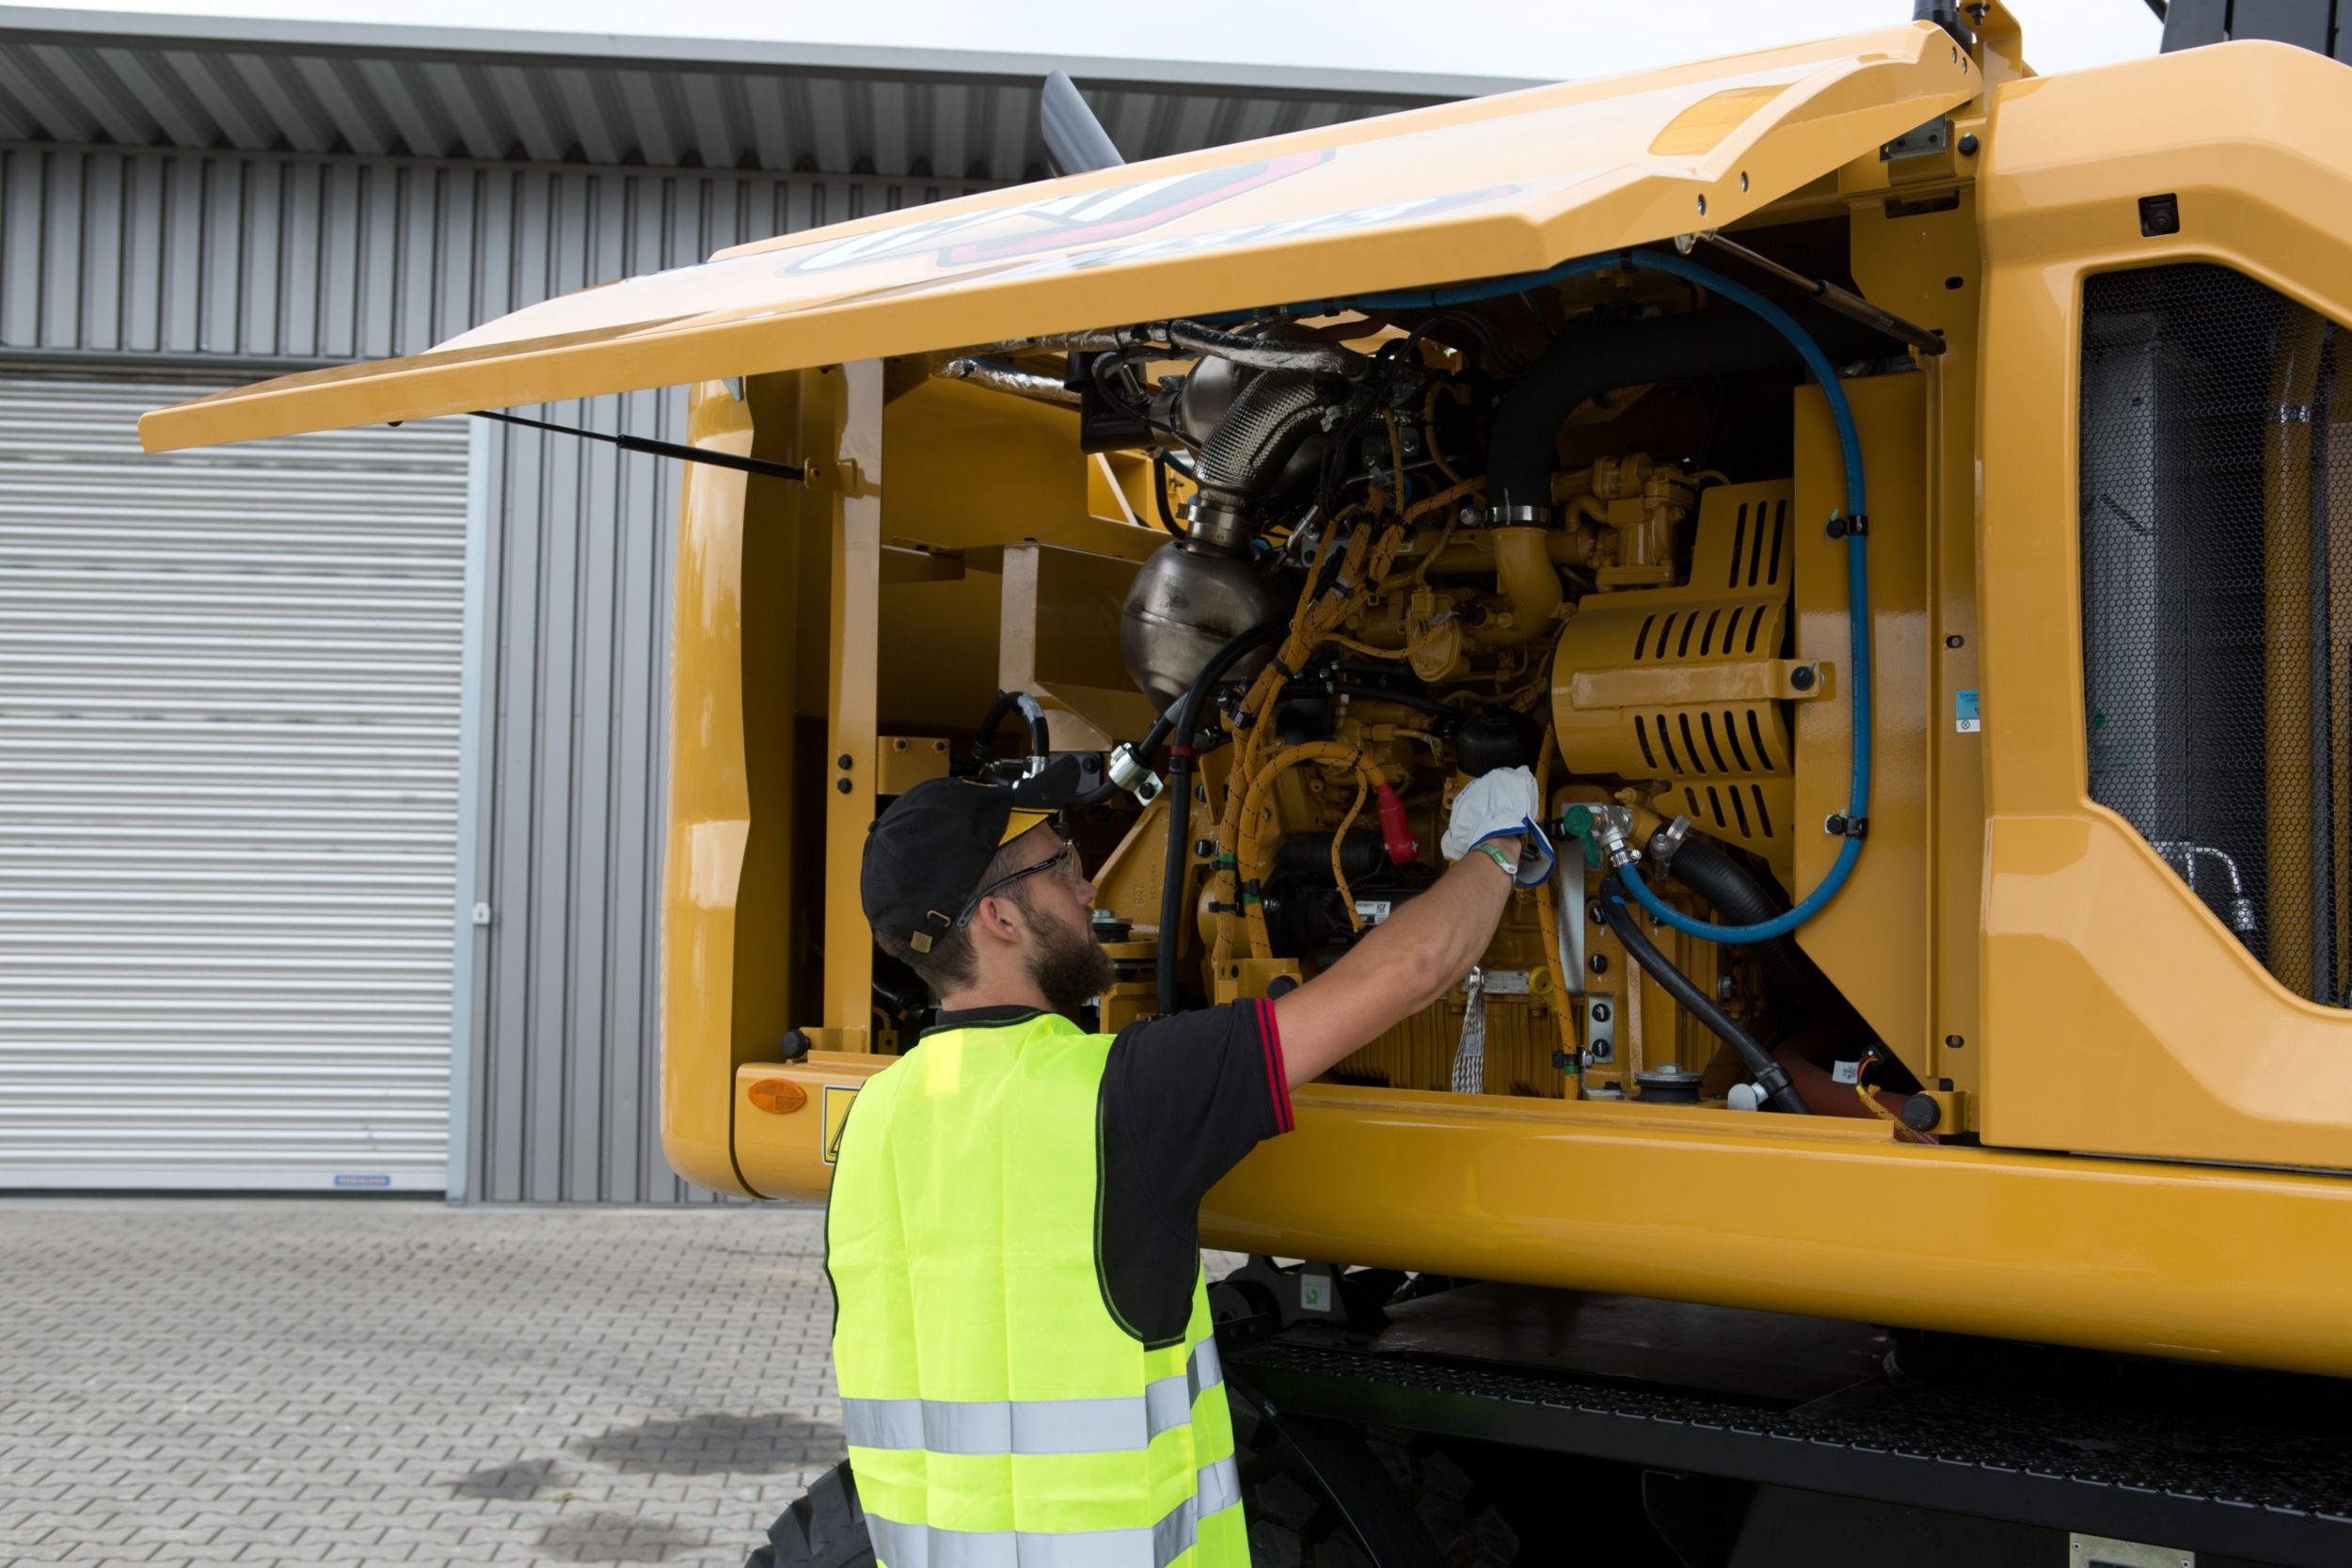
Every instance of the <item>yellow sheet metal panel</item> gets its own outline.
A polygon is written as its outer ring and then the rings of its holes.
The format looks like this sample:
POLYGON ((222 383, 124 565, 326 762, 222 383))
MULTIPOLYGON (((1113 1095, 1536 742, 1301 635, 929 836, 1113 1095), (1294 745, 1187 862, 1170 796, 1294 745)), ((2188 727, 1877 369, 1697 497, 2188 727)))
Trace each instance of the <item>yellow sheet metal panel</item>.
MULTIPOLYGON (((1201 1217, 1205 1244, 1275 1255, 1345 1259, 1363 1263, 2344 1375, 2352 1371, 2342 1306, 2352 1291, 2352 1183, 2329 1178, 1896 1144, 1883 1123, 1573 1101, 1460 1097, 1315 1085, 1295 1092, 1298 1130, 1263 1146, 1210 1194, 1201 1217)), ((829 1185, 824 1105, 854 1089, 876 1066, 872 1058, 816 1052, 805 1064, 746 1066, 738 1076, 745 1172, 766 1193, 818 1199, 829 1185), (780 1078, 806 1090, 805 1108, 783 1115, 750 1112, 753 1085, 780 1078)))
MULTIPOLYGON (((865 838, 877 812, 875 770, 870 763, 878 737, 882 638, 880 549, 882 543, 884 373, 880 362, 862 361, 822 370, 808 382, 807 397, 825 399, 831 405, 839 472, 855 477, 829 492, 831 515, 816 514, 834 544, 829 604, 831 634, 824 832, 821 942, 824 967, 823 1026, 871 1045, 873 943, 859 894, 865 838)), ((796 885, 795 895, 806 899, 810 890, 796 885)))
POLYGON ((949 766, 949 743, 945 738, 895 736, 882 738, 877 745, 876 788, 879 795, 893 796, 903 793, 919 783, 947 776, 949 766))
MULTIPOLYGON (((882 580, 878 711, 886 725, 931 729, 969 726, 983 712, 1001 684, 993 651, 1003 633, 1000 546, 1024 539, 1140 562, 1167 541, 1156 523, 1150 529, 1101 519, 1089 507, 1088 477, 1094 461, 1077 449, 1075 411, 941 378, 923 378, 889 399, 883 412, 882 446, 890 455, 891 476, 882 498, 882 536, 886 546, 920 545, 959 558, 961 573, 930 580, 882 580)), ((1116 652, 1117 597, 1109 604, 1112 651, 1116 652)), ((1109 672, 1127 688, 1115 657, 1109 672)))
MULTIPOLYGON (((668 827, 664 866, 662 1114, 664 1154, 673 1169, 700 1186, 722 1192, 743 1192, 733 1164, 730 1125, 732 1015, 736 1000, 736 913, 752 816, 741 711, 742 571, 745 475, 701 465, 689 465, 679 512, 674 612, 668 827)), ((740 455, 752 451, 752 411, 719 384, 697 388, 690 408, 689 443, 740 455)))
MULTIPOLYGON (((1869 515, 1873 775, 1867 838, 1853 874, 1836 898, 1796 937, 1880 1036, 1915 1072, 1926 1074, 1927 885, 1926 729, 1931 721, 1925 603, 1926 375, 1914 372, 1845 382, 1862 443, 1869 515)), ((1825 520, 1846 506, 1842 456, 1826 401, 1816 388, 1803 388, 1797 395, 1795 542, 1797 651, 1831 668, 1837 699, 1796 706, 1795 896, 1819 885, 1843 846, 1822 824, 1849 804, 1851 752, 1850 633, 1846 542, 1826 536, 1825 520)))
POLYGON ((835 1140, 859 1086, 897 1059, 867 1053, 818 1049, 794 1064, 747 1063, 735 1070, 732 1086, 743 1178, 754 1190, 766 1196, 822 1199, 829 1189, 835 1140), (796 1111, 771 1112, 760 1109, 758 1085, 788 1082, 803 1090, 805 1103, 796 1111))
POLYGON ((738 249, 709 262, 591 290, 520 310, 412 358, 304 373, 148 416, 141 436, 152 451, 914 352, 1165 316, 1535 269, 1581 254, 1734 222, 1978 91, 1973 66, 1938 28, 1915 24, 1654 71, 1498 96, 996 192, 738 249))
MULTIPOLYGON (((2228 265, 2341 322, 2352 321, 2352 260, 2341 218, 2352 206, 2352 95, 2344 66, 2288 46, 2248 41, 2005 86, 1994 94, 1979 190, 1987 263, 1982 363, 1998 369, 1979 388, 1982 661, 1987 796, 1982 1130, 1989 1142, 2121 1154, 2352 1169, 2352 1015, 2296 998, 2248 952, 2123 819, 2087 798, 2077 511, 2081 283, 2090 273, 2187 259, 2228 265), (2137 201, 2152 192, 2178 196, 2182 232, 2143 236, 2137 201)), ((2261 1248, 2248 1240, 2232 1268, 2261 1248)))
MULTIPOLYGON (((1982 261, 1978 243, 1973 161, 1965 159, 1950 208, 1888 214, 1882 199, 1855 200, 1850 229, 1853 273, 1866 296, 1944 335, 1948 352, 1920 365, 1927 381, 1927 527, 1925 644, 1931 673, 1927 687, 1927 829, 1931 851, 1925 1080, 1951 1080, 1972 1117, 1979 1059, 1979 982, 1984 843, 1983 762, 1981 723, 1961 721, 1971 702, 1981 707, 1977 578, 1976 430, 1982 261)), ((1985 134, 1980 112, 1954 116, 1954 137, 1985 134)))
POLYGON ((1202 1239, 1223 1248, 1373 1264, 2338 1374, 2352 1372, 2343 1304, 2352 1297, 2352 1183, 2334 1178, 2111 1162, 1893 1143, 1881 1124, 1583 1101, 1464 1100, 1317 1085, 1296 1094, 1297 1132, 1264 1144, 1207 1197, 1202 1239))

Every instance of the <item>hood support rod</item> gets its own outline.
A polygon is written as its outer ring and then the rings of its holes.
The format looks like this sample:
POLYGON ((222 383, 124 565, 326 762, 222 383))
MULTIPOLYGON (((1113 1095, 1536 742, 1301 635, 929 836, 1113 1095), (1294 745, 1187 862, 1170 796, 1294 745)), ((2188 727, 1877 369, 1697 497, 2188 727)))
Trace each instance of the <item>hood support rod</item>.
POLYGON ((611 434, 559 424, 501 411, 476 410, 471 417, 613 445, 624 451, 720 467, 754 475, 803 482, 806 471, 800 466, 696 448, 690 445, 623 434, 611 434))
POLYGON ((1781 279, 1802 287, 1823 307, 1865 324, 1931 356, 1945 354, 1947 345, 1938 334, 1896 315, 1833 283, 1803 274, 1711 230, 1676 239, 1676 249, 1687 256, 1694 242, 1703 242, 1724 250, 1781 279))

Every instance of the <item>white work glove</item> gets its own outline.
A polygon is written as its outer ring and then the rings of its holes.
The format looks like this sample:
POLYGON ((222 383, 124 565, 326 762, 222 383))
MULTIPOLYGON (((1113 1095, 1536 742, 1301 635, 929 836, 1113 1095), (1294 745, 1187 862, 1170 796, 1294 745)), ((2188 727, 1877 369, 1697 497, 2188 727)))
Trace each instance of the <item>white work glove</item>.
POLYGON ((1535 781, 1528 768, 1517 767, 1495 769, 1472 781, 1457 795, 1440 846, 1448 861, 1458 860, 1486 840, 1516 836, 1522 840, 1517 880, 1524 886, 1540 886, 1552 874, 1555 859, 1552 847, 1538 824, 1541 804, 1535 781))

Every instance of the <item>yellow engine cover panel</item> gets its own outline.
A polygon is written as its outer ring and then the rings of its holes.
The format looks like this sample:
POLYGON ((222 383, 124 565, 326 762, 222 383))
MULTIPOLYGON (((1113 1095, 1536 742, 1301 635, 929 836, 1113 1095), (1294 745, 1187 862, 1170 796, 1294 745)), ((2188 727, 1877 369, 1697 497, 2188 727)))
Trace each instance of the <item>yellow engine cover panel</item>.
POLYGON ((148 416, 141 438, 153 451, 902 355, 1104 325, 1533 270, 1579 255, 1664 240, 1695 225, 1731 225, 1978 93, 1983 82, 1941 29, 1915 21, 1836 39, 1453 103, 988 192, 739 246, 707 261, 536 303, 406 359, 299 373, 148 416))
MULTIPOLYGON (((1982 1133, 1990 1143, 2116 1155, 2352 1170, 2352 1012, 2306 1001, 2274 977, 2124 817, 2091 800, 2086 784, 2089 722, 2081 652, 2082 296, 2090 274, 2185 261, 2229 266, 2341 325, 2352 321, 2352 261, 2343 215, 2352 208, 2352 102, 2344 66, 2300 48, 2245 40, 2005 87, 1994 100, 1981 196, 1986 262, 1979 532, 1986 779, 1982 1133), (2149 192, 2171 193, 2191 219, 2178 235, 2149 235, 2117 218, 2149 192)), ((2253 600, 2246 634, 2263 636, 2263 608, 2253 600)))

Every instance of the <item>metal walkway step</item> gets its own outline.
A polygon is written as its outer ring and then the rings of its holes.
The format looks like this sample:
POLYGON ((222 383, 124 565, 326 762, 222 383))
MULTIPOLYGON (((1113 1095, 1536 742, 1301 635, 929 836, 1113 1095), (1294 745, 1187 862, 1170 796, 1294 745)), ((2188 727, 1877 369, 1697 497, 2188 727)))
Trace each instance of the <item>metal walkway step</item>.
POLYGON ((1791 1402, 1681 1388, 1649 1380, 1543 1370, 1435 1353, 1426 1347, 1399 1351, 1322 1328, 1301 1328, 1228 1352, 1230 1375, 1279 1408, 1372 1426, 1397 1427, 2069 1530, 2134 1539, 2300 1568, 2338 1568, 2352 1561, 2352 1402, 2344 1385, 2247 1373, 2219 1399, 2201 1384, 2175 1400, 2181 1382, 2206 1376, 2201 1370, 2121 1362, 2114 1397, 2044 1396, 1996 1378, 1919 1380, 1878 1370, 1832 1391, 1791 1402))

